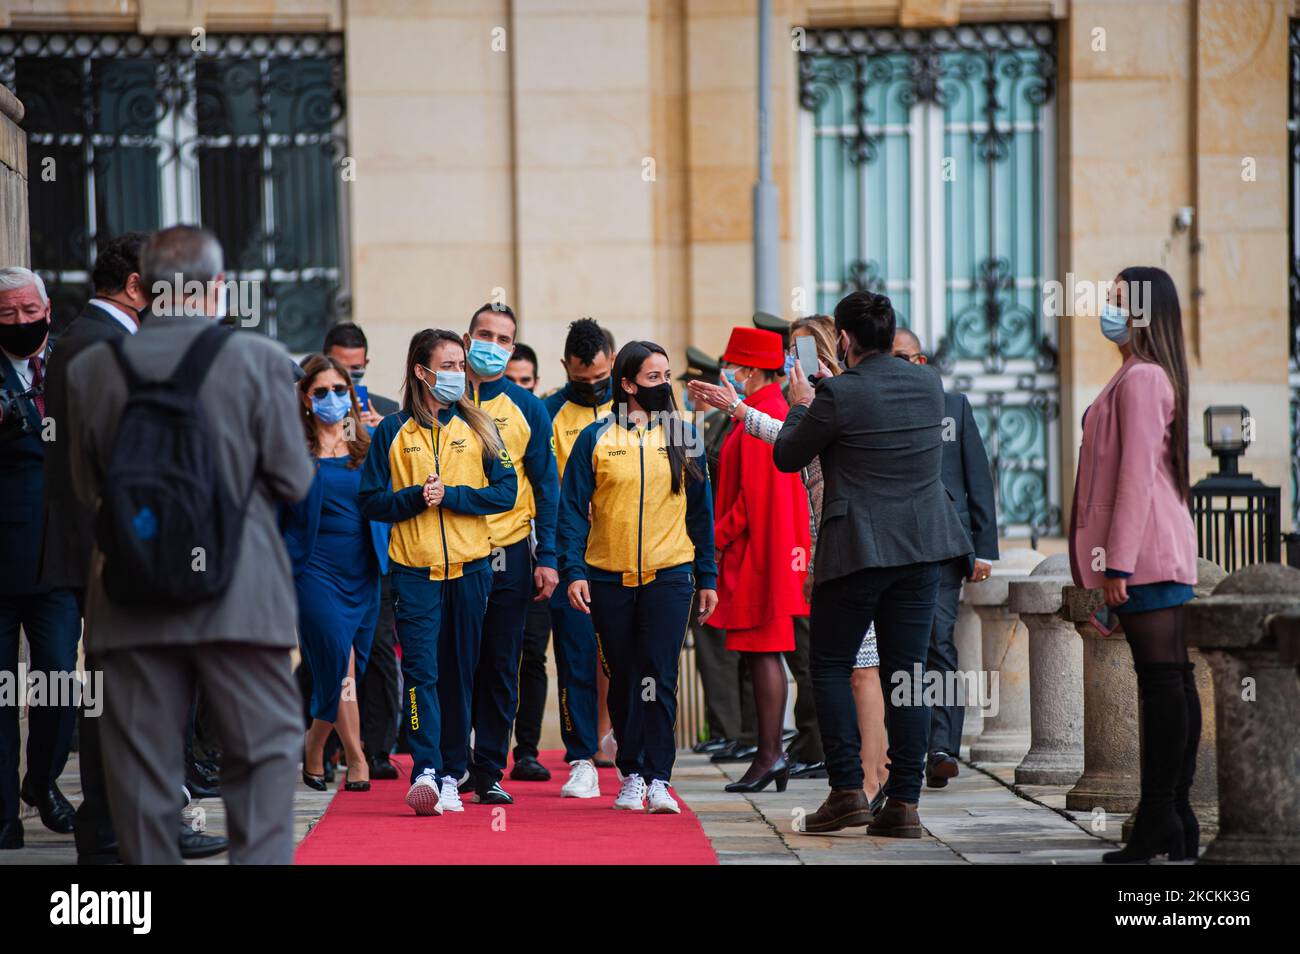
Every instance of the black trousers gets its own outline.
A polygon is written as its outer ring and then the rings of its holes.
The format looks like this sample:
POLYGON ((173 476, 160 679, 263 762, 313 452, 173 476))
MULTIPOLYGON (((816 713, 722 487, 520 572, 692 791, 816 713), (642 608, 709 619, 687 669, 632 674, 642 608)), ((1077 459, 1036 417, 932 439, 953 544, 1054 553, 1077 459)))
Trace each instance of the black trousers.
POLYGON ((881 662, 879 671, 886 703, 890 772, 884 791, 887 796, 906 803, 918 803, 925 762, 931 713, 924 701, 923 686, 914 684, 923 674, 934 618, 941 563, 925 563, 883 568, 863 568, 840 578, 815 582, 812 605, 811 673, 831 789, 861 789, 864 778, 860 755, 861 742, 850 678, 859 646, 869 625, 875 621, 881 662))
POLYGON ((551 614, 547 601, 534 602, 530 600, 525 623, 522 657, 520 662, 518 700, 515 721, 515 743, 513 754, 516 762, 526 758, 537 758, 549 685, 546 664, 547 647, 550 639, 551 614))
POLYGON ((794 716, 797 734, 788 747, 789 756, 800 762, 813 763, 824 761, 824 754, 820 731, 817 723, 816 708, 810 668, 811 642, 810 617, 800 616, 793 619, 796 648, 784 655, 796 685, 794 716))
POLYGON ((392 593, 389 576, 385 574, 381 579, 380 608, 370 655, 362 677, 358 697, 361 741, 368 757, 390 753, 396 743, 400 706, 395 622, 392 593))
MULTIPOLYGON (((956 672, 958 668, 958 658, 955 640, 955 631, 962 583, 967 571, 968 562, 964 557, 942 565, 933 626, 927 659, 927 670, 940 674, 956 672)), ((966 706, 959 704, 933 706, 930 728, 929 754, 942 752, 955 756, 959 754, 966 706)), ((940 679, 939 685, 948 685, 947 679, 940 679)))

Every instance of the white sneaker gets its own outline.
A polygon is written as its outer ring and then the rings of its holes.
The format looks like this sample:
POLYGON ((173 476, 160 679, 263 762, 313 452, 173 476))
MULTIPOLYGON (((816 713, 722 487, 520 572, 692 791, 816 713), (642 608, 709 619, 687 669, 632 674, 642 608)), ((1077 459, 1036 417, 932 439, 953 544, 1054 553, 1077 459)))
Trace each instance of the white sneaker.
POLYGON ((612 729, 600 740, 599 748, 599 752, 605 759, 614 764, 617 777, 621 784, 624 778, 621 771, 617 767, 618 744, 612 729))
POLYGON ((442 811, 463 812, 464 808, 459 791, 459 783, 457 779, 446 775, 442 780, 441 786, 440 801, 442 811))
POLYGON ((414 810, 417 815, 425 816, 432 815, 440 815, 444 812, 439 796, 439 786, 436 774, 431 770, 426 770, 419 775, 408 791, 406 798, 407 804, 414 810))
POLYGON ((650 813, 673 813, 680 814, 680 806, 670 793, 669 784, 657 778, 650 783, 648 794, 648 807, 650 813))
POLYGON ((614 802, 613 807, 618 810, 643 811, 647 790, 645 782, 639 774, 631 773, 624 779, 620 792, 614 802))
POLYGON ((597 770, 591 760, 582 759, 571 763, 569 778, 561 789, 561 797, 582 798, 595 798, 601 795, 597 770))

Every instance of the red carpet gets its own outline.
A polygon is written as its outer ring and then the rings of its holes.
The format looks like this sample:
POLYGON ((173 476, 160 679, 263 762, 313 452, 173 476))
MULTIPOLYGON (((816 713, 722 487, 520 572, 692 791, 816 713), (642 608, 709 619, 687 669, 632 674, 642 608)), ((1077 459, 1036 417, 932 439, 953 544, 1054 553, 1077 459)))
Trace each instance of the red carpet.
POLYGON ((611 807, 619 786, 613 769, 599 769, 602 797, 594 799, 560 798, 560 790, 569 773, 558 750, 540 755, 554 777, 546 783, 503 781, 516 803, 509 806, 476 805, 466 796, 464 813, 417 817, 405 803, 410 767, 410 756, 394 756, 401 777, 396 781, 374 782, 369 793, 338 792, 324 814, 297 849, 295 862, 306 865, 417 864, 561 865, 714 865, 718 860, 695 815, 674 791, 683 811, 679 816, 615 811, 611 807))

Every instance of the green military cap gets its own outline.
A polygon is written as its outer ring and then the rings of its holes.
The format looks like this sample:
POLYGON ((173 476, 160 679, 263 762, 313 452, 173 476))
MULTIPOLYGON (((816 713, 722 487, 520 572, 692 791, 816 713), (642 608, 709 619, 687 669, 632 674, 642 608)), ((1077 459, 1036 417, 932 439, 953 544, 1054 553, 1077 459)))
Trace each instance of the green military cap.
POLYGON ((760 329, 776 332, 782 336, 782 347, 788 350, 790 342, 791 323, 781 317, 764 312, 759 311, 754 313, 752 318, 754 326, 760 329))

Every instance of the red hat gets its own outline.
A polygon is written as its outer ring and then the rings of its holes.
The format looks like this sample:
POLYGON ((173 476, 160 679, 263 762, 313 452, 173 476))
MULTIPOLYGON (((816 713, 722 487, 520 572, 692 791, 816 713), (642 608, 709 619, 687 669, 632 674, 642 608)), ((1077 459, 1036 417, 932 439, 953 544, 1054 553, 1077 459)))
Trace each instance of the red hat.
POLYGON ((776 332, 750 327, 733 327, 726 351, 723 356, 723 361, 741 367, 749 367, 767 370, 778 370, 784 368, 785 356, 781 335, 776 332))

